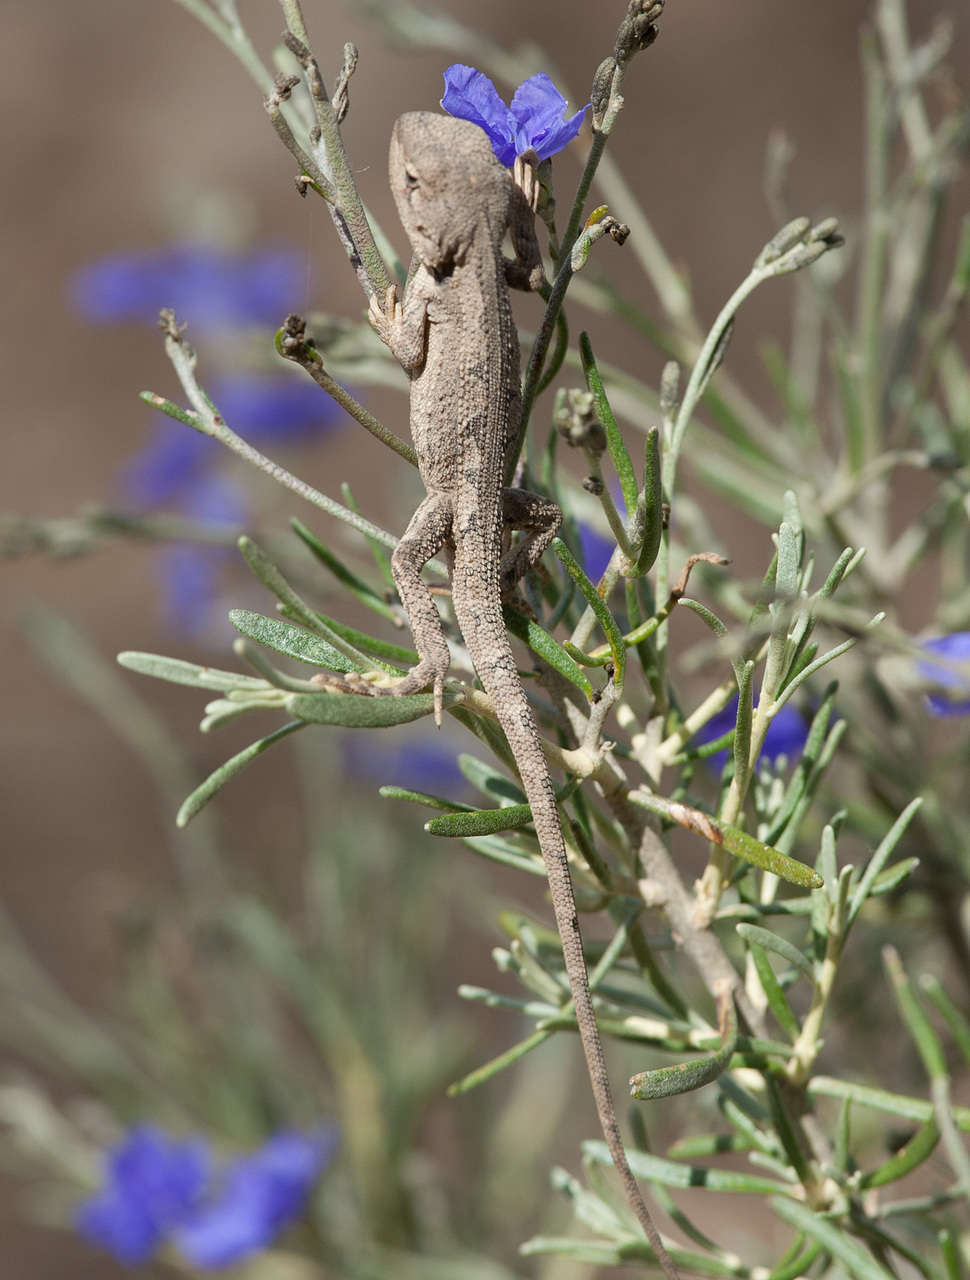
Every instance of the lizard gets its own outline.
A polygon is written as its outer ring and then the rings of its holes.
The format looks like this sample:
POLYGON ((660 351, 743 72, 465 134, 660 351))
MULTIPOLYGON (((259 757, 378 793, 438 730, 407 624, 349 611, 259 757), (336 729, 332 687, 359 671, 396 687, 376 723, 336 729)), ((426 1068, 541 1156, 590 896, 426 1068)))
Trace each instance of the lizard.
POLYGON ((537 187, 532 166, 517 159, 513 175, 495 156, 485 132, 474 123, 429 112, 411 112, 396 120, 390 146, 389 172, 392 194, 413 251, 412 273, 402 299, 394 286, 370 299, 369 320, 410 378, 410 427, 425 494, 391 558, 392 573, 418 652, 418 665, 389 688, 335 676, 342 687, 369 694, 408 695, 432 687, 436 722, 440 724, 444 682, 451 660, 436 605, 420 574, 425 563, 443 549, 452 556, 452 600, 454 615, 478 677, 506 737, 528 801, 545 868, 575 1014, 600 1126, 630 1205, 668 1279, 678 1278, 628 1163, 619 1128, 592 1000, 566 849, 555 793, 533 712, 519 675, 503 620, 502 600, 538 561, 558 530, 562 513, 551 499, 503 484, 521 415, 519 342, 510 307, 509 288, 538 289, 545 279, 533 221, 537 187), (503 553, 504 534, 520 529, 525 536, 503 553), (502 245, 508 231, 516 259, 505 258, 502 245))

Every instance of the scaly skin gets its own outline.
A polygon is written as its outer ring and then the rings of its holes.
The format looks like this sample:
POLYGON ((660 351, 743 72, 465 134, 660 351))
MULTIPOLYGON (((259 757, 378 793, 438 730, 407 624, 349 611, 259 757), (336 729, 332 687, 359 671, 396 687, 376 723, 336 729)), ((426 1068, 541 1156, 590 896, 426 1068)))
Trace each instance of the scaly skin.
POLYGON ((367 691, 402 695, 433 687, 438 720, 449 656, 436 606, 420 576, 422 566, 444 546, 454 553, 452 596, 455 615, 476 671, 509 742, 531 810, 545 866, 580 1035, 601 1127, 628 1199, 668 1278, 678 1275, 663 1246, 624 1153, 591 997, 581 935, 555 794, 532 710, 519 678, 502 616, 501 598, 540 557, 557 530, 562 515, 553 503, 527 491, 503 488, 503 477, 521 413, 519 347, 509 301, 508 287, 537 287, 543 277, 533 224, 531 170, 517 165, 515 182, 494 156, 484 132, 472 123, 429 113, 410 113, 396 121, 390 149, 390 182, 417 263, 402 305, 393 290, 371 304, 371 322, 411 377, 411 431, 427 493, 392 558, 392 569, 419 656, 419 664, 391 689, 367 691), (524 529, 527 535, 503 558, 503 530, 524 529), (503 258, 502 241, 509 230, 517 260, 503 258))

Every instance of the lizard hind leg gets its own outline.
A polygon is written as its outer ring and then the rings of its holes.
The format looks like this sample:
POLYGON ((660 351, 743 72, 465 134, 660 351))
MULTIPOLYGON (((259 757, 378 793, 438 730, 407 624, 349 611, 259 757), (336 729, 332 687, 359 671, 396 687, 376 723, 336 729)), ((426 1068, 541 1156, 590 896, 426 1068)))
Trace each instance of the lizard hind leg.
POLYGON ((557 533, 562 520, 561 510, 552 500, 524 489, 506 488, 503 492, 503 523, 508 530, 525 530, 526 536, 513 546, 503 555, 500 565, 500 584, 503 598, 510 597, 521 578, 535 566, 557 533))
POLYGON ((442 720, 443 684, 451 661, 439 612, 429 589, 420 576, 422 568, 452 537, 453 505, 450 495, 435 493, 427 496, 418 507, 391 558, 391 570, 420 661, 404 678, 385 692, 398 696, 419 692, 431 685, 433 690, 435 723, 440 727, 442 720))
POLYGON ((313 681, 333 690, 367 696, 403 696, 418 693, 431 686, 433 690, 435 723, 440 727, 442 721, 444 680, 450 664, 450 657, 440 617, 430 591, 420 576, 422 568, 450 539, 452 527, 452 504, 449 496, 438 494, 425 498, 416 511, 391 558, 391 569, 419 657, 418 665, 392 685, 374 685, 357 673, 319 673, 313 681))

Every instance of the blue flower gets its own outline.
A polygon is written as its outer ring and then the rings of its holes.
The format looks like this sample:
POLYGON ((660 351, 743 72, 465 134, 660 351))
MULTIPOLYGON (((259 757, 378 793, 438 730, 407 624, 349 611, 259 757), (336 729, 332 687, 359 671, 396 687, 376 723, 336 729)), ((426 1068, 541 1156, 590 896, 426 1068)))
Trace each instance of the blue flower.
POLYGON ((180 320, 189 322, 194 330, 223 331, 259 324, 276 325, 305 287, 305 269, 300 253, 278 248, 245 254, 210 245, 182 244, 159 249, 113 253, 80 269, 73 278, 72 292, 74 305, 83 316, 98 323, 118 323, 133 319, 154 323, 161 307, 173 308, 180 320))
POLYGON ((338 1138, 335 1127, 314 1135, 281 1132, 254 1154, 235 1161, 225 1170, 221 1186, 213 1198, 174 1237, 180 1251, 192 1265, 209 1270, 226 1266, 270 1245, 282 1229, 301 1215, 312 1186, 333 1157, 338 1138))
POLYGON ((495 155, 503 165, 511 167, 516 157, 532 148, 542 161, 562 150, 578 133, 585 115, 586 106, 568 119, 563 119, 566 102, 547 75, 541 72, 524 81, 515 91, 510 106, 506 106, 491 81, 484 73, 464 64, 454 64, 444 72, 445 92, 440 105, 452 116, 478 124, 487 133, 495 155))
POLYGON ((82 1235, 109 1251, 121 1262, 133 1265, 145 1261, 152 1256, 168 1231, 187 1219, 203 1192, 209 1170, 209 1158, 206 1144, 197 1140, 177 1141, 150 1126, 137 1126, 107 1155, 103 1190, 82 1205, 77 1213, 77 1226, 82 1235))
POLYGON ((456 762, 456 752, 446 741, 424 740, 412 732, 396 742, 386 734, 381 735, 347 733, 341 740, 342 763, 347 773, 388 784, 419 790, 451 791, 455 788, 463 789, 468 785, 456 762))
POLYGON ((916 666, 920 676, 936 685, 937 692, 927 692, 926 699, 927 708, 933 716, 948 717, 970 715, 970 630, 922 640, 921 647, 924 651, 945 659, 950 663, 967 664, 968 669, 963 672, 933 661, 919 661, 916 666))
POLYGON ((333 1126, 310 1135, 285 1131, 272 1137, 257 1152, 229 1163, 221 1174, 214 1174, 207 1144, 201 1140, 175 1141, 151 1126, 138 1126, 108 1155, 104 1189, 80 1207, 76 1224, 83 1235, 129 1265, 148 1261, 165 1242, 174 1241, 188 1262, 200 1268, 220 1268, 268 1246, 304 1209, 311 1187, 333 1158, 339 1136, 333 1126))
MULTIPOLYGON (((785 703, 769 725, 761 753, 763 757, 773 764, 782 755, 790 762, 798 758, 804 749, 810 726, 796 707, 790 701, 785 703)), ((736 694, 731 703, 709 720, 697 733, 696 741, 701 744, 714 742, 736 727, 738 699, 736 694)), ((721 768, 727 759, 729 753, 725 750, 707 758, 709 763, 716 768, 721 768)))
MULTIPOLYGON (((153 437, 122 469, 121 482, 127 500, 142 510, 165 506, 201 521, 230 526, 240 532, 251 516, 244 488, 224 476, 217 466, 226 456, 224 447, 213 439, 160 415, 153 437)), ((243 374, 215 379, 211 385, 213 401, 230 426, 252 444, 267 446, 296 442, 318 434, 345 418, 337 405, 312 382, 296 380, 288 372, 282 376, 243 374)), ((231 548, 178 543, 159 552, 167 615, 178 628, 199 634, 207 631, 222 569, 235 556, 231 548)))
MULTIPOLYGON (((302 441, 347 419, 334 401, 309 380, 298 379, 288 373, 279 375, 241 373, 213 379, 208 389, 219 412, 232 429, 250 443, 261 446, 302 441)), ((213 463, 225 457, 224 445, 167 417, 160 418, 152 441, 126 465, 121 478, 128 498, 141 507, 177 501, 213 463)))
POLYGON ((601 578, 616 547, 614 540, 603 535, 587 524, 579 522, 579 537, 581 554, 587 576, 595 583, 601 578))

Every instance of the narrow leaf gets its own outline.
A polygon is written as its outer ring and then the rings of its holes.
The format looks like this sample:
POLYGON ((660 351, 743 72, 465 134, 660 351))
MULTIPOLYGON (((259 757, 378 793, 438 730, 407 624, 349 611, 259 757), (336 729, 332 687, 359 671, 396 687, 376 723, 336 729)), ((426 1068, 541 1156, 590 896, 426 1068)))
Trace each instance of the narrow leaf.
POLYGON ((298 519, 292 518, 291 527, 315 556, 363 605, 391 621, 398 621, 398 615, 393 606, 387 603, 382 596, 344 565, 342 561, 335 555, 298 519))
POLYGON ((755 943, 750 943, 750 952, 755 969, 769 1006, 777 1022, 794 1042, 798 1036, 800 1027, 782 988, 768 960, 764 948, 755 943))
POLYGON ((583 594, 603 630, 610 649, 615 671, 615 680, 618 687, 622 686, 625 671, 626 651, 622 634, 614 618, 593 584, 576 561, 569 549, 560 538, 555 538, 552 543, 552 548, 583 594))
POLYGON ((852 895, 846 922, 846 933, 852 924, 867 897, 876 878, 905 832, 910 822, 922 804, 922 797, 916 797, 902 812, 878 846, 868 863, 860 881, 852 895))
POLYGON ((814 1213, 808 1206, 786 1197, 773 1196, 769 1202, 776 1214, 791 1225, 816 1240, 829 1255, 841 1262, 856 1280, 894 1280, 892 1273, 881 1267, 863 1247, 833 1222, 814 1213))
POLYGON ((142 674, 179 684, 224 692, 236 689, 266 691, 270 687, 266 681, 239 673, 224 671, 178 659, 137 651, 123 651, 117 655, 117 661, 122 666, 142 674))
MULTIPOLYGON (((689 1188, 698 1187, 714 1191, 764 1195, 785 1190, 784 1184, 772 1179, 764 1178, 751 1174, 676 1162, 631 1149, 627 1154, 630 1167, 636 1176, 672 1187, 689 1188)), ((612 1159, 604 1140, 589 1140, 582 1143, 584 1155, 598 1164, 612 1166, 612 1159)))
POLYGON ((229 612, 229 619, 233 626, 244 635, 272 650, 308 664, 344 673, 355 669, 349 659, 322 639, 308 631, 285 622, 243 609, 234 609, 229 612))
POLYGON ((177 813, 176 825, 181 828, 186 826, 222 787, 259 755, 293 732, 304 727, 303 721, 298 720, 288 724, 271 734, 251 744, 214 771, 206 780, 188 796, 177 813))
POLYGON ((707 1057, 667 1067, 636 1073, 629 1081, 630 1096, 641 1100, 667 1097, 697 1089, 715 1080, 728 1066, 737 1046, 737 1017, 733 1002, 729 997, 725 1005, 725 1028, 721 1049, 707 1057))
POLYGON ((634 468, 605 391, 593 353, 588 334, 583 331, 579 340, 581 361, 588 390, 592 393, 597 406, 597 413, 606 433, 608 448, 616 470, 628 516, 636 509, 638 493, 634 468))
POLYGON ((862 1178, 860 1186, 862 1189, 887 1185, 905 1176, 925 1161, 932 1153, 939 1141, 940 1133, 935 1117, 930 1117, 902 1147, 898 1150, 884 1163, 876 1169, 862 1178))
POLYGON ((577 663, 555 639, 537 623, 514 608, 505 606, 502 611, 508 631, 526 644, 536 654, 582 691, 588 700, 592 698, 593 690, 590 681, 577 663))
POLYGON ((808 978, 810 982, 814 982, 814 970, 811 961, 796 947, 786 939, 759 926, 747 923, 739 923, 736 927, 736 931, 745 941, 759 946, 778 955, 798 969, 808 978))
POLYGON ((425 830, 431 835, 463 838, 493 834, 527 825, 532 821, 531 807, 527 804, 506 806, 495 809, 476 810, 466 813, 454 813, 438 818, 431 819, 425 823, 425 830))
POLYGON ((634 571, 636 576, 642 576, 652 568, 658 554, 662 535, 663 519, 660 443, 660 432, 656 425, 647 431, 645 446, 645 473, 643 495, 643 525, 641 541, 634 571))
MULTIPOLYGON (((433 695, 429 693, 403 696, 376 696, 336 693, 293 693, 285 698, 284 705, 288 712, 302 721, 356 728, 370 728, 387 727, 413 721, 433 713, 433 695)), ((449 694, 445 692, 445 707, 449 702, 449 694)))

